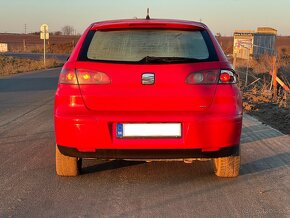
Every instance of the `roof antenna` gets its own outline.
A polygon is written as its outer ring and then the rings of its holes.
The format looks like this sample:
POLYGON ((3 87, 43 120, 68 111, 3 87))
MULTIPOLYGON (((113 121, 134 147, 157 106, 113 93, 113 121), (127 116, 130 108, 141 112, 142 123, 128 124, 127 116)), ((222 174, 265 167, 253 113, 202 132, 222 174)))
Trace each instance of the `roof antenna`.
POLYGON ((149 8, 147 8, 147 13, 146 20, 149 20, 150 19, 149 12, 149 8))

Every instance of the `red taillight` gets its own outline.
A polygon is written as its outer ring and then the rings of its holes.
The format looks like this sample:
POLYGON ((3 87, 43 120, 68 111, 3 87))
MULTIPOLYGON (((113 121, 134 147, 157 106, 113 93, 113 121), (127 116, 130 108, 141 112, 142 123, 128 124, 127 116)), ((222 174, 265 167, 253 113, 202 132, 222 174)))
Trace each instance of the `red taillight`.
POLYGON ((220 71, 218 70, 207 70, 205 71, 195 72, 190 74, 186 79, 186 83, 189 84, 216 84, 218 80, 218 78, 220 71))
POLYGON ((75 71, 74 69, 63 68, 60 74, 59 81, 60 84, 77 84, 77 80, 76 76, 75 71))
POLYGON ((97 71, 91 70, 81 69, 77 69, 76 72, 78 80, 78 82, 80 85, 89 84, 110 84, 111 82, 111 80, 109 76, 105 73, 97 71))
POLYGON ((220 76, 220 81, 223 82, 229 82, 231 80, 231 76, 227 73, 222 73, 220 76))
POLYGON ((59 83, 62 84, 78 84, 82 85, 89 84, 110 84, 111 82, 111 80, 109 76, 105 73, 97 71, 91 70, 80 69, 74 70, 76 69, 71 69, 63 68, 60 74, 59 83))
POLYGON ((221 72, 219 78, 219 83, 223 83, 232 84, 237 82, 237 78, 235 74, 232 71, 228 70, 221 70, 221 72))

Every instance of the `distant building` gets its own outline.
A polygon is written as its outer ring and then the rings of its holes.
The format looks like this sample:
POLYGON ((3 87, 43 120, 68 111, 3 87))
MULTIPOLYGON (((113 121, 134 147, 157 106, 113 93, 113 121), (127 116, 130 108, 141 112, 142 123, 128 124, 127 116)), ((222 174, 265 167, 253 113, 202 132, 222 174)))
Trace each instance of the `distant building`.
POLYGON ((252 57, 256 59, 260 57, 262 55, 266 53, 266 54, 273 55, 275 52, 276 44, 277 30, 267 27, 260 27, 256 29, 258 30, 257 31, 249 30, 236 30, 234 33, 234 40, 233 53, 236 54, 237 58, 246 59, 248 59, 248 57, 252 57))

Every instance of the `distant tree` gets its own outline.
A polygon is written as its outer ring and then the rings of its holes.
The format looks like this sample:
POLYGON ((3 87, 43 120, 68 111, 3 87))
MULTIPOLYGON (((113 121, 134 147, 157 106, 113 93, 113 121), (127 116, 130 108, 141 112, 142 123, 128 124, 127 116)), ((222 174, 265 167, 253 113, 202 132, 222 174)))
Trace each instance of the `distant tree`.
POLYGON ((62 35, 62 32, 60 31, 55 31, 53 34, 57 36, 60 35, 62 35))
POLYGON ((40 35, 40 32, 32 32, 28 34, 35 35, 40 35))
POLYGON ((75 31, 73 27, 69 25, 67 25, 63 27, 62 30, 63 35, 73 35, 75 31))

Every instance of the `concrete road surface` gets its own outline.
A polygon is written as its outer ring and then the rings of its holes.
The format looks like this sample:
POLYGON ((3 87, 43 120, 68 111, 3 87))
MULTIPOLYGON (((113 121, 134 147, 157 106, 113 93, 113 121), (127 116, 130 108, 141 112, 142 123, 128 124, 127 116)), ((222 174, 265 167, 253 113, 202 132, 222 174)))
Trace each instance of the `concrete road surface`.
POLYGON ((242 157, 241 175, 234 179, 228 179, 218 178, 214 176, 211 162, 194 162, 194 164, 186 164, 182 162, 154 162, 150 163, 117 161, 109 162, 100 162, 93 160, 84 160, 84 174, 75 178, 63 178, 55 176, 53 113, 53 97, 57 84, 57 77, 60 69, 36 72, 0 79, 0 217, 290 217, 290 137, 282 134, 276 130, 262 124, 255 119, 245 115, 241 149, 242 157))

